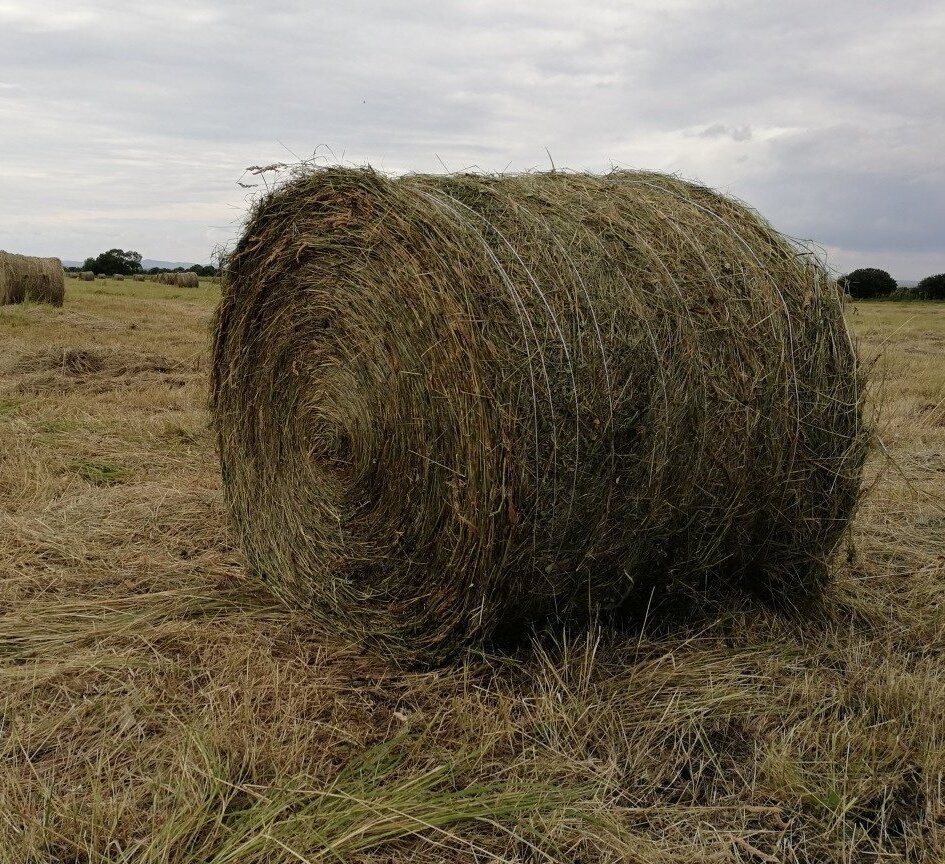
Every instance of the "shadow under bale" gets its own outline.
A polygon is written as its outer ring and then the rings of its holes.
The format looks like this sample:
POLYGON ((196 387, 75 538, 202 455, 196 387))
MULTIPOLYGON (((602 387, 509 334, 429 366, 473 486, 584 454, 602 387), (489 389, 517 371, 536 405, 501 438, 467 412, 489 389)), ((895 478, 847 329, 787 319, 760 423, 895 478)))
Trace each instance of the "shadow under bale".
POLYGON ((746 586, 791 603, 819 595, 829 562, 855 508, 869 436, 863 422, 863 379, 835 285, 818 261, 789 243, 753 211, 708 189, 655 173, 408 176, 390 179, 365 168, 298 172, 258 203, 229 262, 215 328, 212 404, 230 520, 251 567, 284 598, 352 637, 366 640, 394 657, 438 661, 462 647, 548 617, 645 608, 654 595, 707 599, 725 585, 746 586))

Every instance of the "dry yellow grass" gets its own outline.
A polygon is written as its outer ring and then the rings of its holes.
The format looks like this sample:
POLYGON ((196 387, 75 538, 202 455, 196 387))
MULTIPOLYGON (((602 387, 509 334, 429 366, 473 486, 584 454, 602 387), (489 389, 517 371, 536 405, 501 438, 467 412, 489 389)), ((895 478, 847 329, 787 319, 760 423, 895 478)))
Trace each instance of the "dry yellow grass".
POLYGON ((210 284, 184 291, 151 283, 83 283, 70 278, 65 308, 5 307, 0 311, 0 811, 0 862, 284 862, 321 861, 940 862, 945 856, 945 524, 939 496, 945 488, 945 305, 856 304, 848 311, 868 353, 882 347, 883 434, 896 463, 883 473, 859 514, 852 549, 817 620, 792 621, 748 602, 711 621, 651 621, 627 633, 547 633, 512 657, 468 656, 462 665, 424 674, 395 673, 282 608, 247 577, 226 530, 206 410, 207 328, 217 290, 210 284))

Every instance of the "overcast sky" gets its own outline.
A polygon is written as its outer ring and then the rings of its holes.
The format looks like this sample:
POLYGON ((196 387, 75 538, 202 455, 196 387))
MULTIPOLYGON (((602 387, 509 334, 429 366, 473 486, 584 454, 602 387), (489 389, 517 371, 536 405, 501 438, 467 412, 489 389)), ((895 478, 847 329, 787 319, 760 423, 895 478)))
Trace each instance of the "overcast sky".
POLYGON ((238 185, 247 166, 313 156, 392 171, 521 170, 550 168, 547 150, 558 168, 605 170, 611 166, 652 168, 697 179, 751 203, 784 232, 820 243, 837 271, 876 265, 905 280, 945 271, 945 7, 943 1, 759 0, 633 2, 532 0, 275 2, 0 0, 0 249, 80 260, 112 247, 137 250, 147 258, 208 262, 215 247, 236 237, 249 193, 238 185))

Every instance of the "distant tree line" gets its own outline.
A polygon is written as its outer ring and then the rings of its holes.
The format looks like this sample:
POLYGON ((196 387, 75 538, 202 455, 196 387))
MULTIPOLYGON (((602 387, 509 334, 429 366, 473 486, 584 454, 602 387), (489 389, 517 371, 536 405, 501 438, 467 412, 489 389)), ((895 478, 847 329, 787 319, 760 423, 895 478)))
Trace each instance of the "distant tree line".
POLYGON ((860 268, 840 277, 837 281, 841 289, 855 299, 885 299, 945 300, 945 274, 941 274, 925 277, 914 287, 899 287, 897 282, 887 271, 876 268, 860 268))
POLYGON ((112 276, 117 275, 132 276, 138 274, 154 275, 165 272, 193 272, 201 277, 209 277, 219 275, 219 269, 212 265, 193 265, 188 268, 152 268, 145 270, 141 266, 142 255, 135 251, 127 251, 115 248, 101 253, 95 257, 87 258, 80 267, 64 268, 71 272, 90 271, 101 275, 112 276))

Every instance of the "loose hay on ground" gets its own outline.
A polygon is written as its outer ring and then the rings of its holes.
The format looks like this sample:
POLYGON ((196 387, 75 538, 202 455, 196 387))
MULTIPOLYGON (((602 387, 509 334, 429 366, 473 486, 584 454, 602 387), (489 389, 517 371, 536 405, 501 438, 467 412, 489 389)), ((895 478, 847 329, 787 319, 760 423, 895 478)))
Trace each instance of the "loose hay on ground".
POLYGON ((817 262, 787 242, 750 209, 703 188, 657 174, 384 177, 369 170, 329 169, 296 175, 258 204, 229 262, 215 333, 213 409, 232 524, 251 565, 278 593, 352 636, 368 638, 398 656, 442 657, 464 645, 551 615, 586 614, 588 608, 640 611, 656 597, 706 597, 727 584, 746 585, 794 603, 819 593, 829 560, 856 506, 868 435, 862 421, 863 383, 835 284, 817 262))
POLYGON ((15 392, 32 394, 87 388, 97 393, 122 387, 137 386, 148 379, 157 378, 174 387, 182 386, 194 377, 196 372, 193 366, 158 355, 117 348, 77 347, 59 346, 32 350, 5 360, 0 369, 16 381, 15 392))
MULTIPOLYGON (((469 656, 460 668, 403 674, 347 649, 338 637, 254 590, 228 537, 202 387, 169 399, 124 389, 105 399, 87 399, 84 389, 0 402, 0 473, 0 863, 133 862, 137 864, 298 864, 299 860, 381 864, 493 861, 511 864, 695 864, 736 862, 940 864, 945 854, 945 533, 920 526, 935 514, 926 496, 941 493, 945 429, 925 425, 912 408, 945 397, 945 371, 940 363, 918 376, 910 350, 945 334, 945 309, 858 303, 849 314, 871 350, 882 343, 891 356, 885 408, 896 429, 894 454, 906 473, 888 472, 857 513, 855 558, 841 561, 822 616, 789 619, 754 606, 724 608, 717 618, 662 635, 648 625, 625 634, 562 636, 511 656, 469 656), (101 461, 148 466, 126 485, 65 484, 56 466, 86 454, 86 426, 50 439, 30 431, 46 420, 87 422, 104 433, 94 443, 101 461), (198 433, 196 445, 149 433, 172 421, 198 433)), ((161 343, 169 359, 188 364, 203 349, 212 296, 170 300, 126 286, 121 294, 78 290, 74 309, 89 319, 71 321, 56 341, 152 352, 156 332, 126 326, 150 317, 179 338, 161 343), (125 325, 101 332, 93 322, 107 319, 125 325)), ((43 348, 60 315, 0 313, 0 343, 43 348)))

